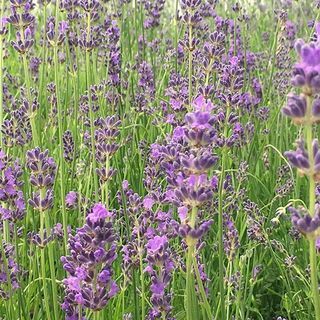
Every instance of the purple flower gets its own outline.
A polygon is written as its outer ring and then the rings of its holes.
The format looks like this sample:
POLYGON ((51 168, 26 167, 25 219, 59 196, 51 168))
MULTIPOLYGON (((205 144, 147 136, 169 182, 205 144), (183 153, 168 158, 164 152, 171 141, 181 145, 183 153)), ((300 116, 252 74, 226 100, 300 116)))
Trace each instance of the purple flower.
POLYGON ((114 231, 112 226, 111 215, 102 204, 98 203, 93 206, 88 214, 85 225, 77 230, 74 236, 70 235, 68 243, 69 245, 70 255, 65 257, 61 257, 63 268, 68 272, 68 277, 64 280, 66 295, 62 306, 66 313, 79 315, 80 310, 79 305, 83 305, 82 312, 84 308, 95 310, 102 310, 108 302, 117 292, 118 288, 112 279, 113 273, 112 268, 112 264, 116 257, 116 248, 114 231), (97 281, 93 281, 94 277, 97 281), (106 218, 109 218, 107 222, 106 218))
POLYGON ((71 191, 66 195, 65 202, 68 209, 75 209, 78 205, 79 197, 78 193, 74 191, 71 191))
POLYGON ((111 217, 112 215, 111 213, 107 211, 104 205, 100 203, 94 205, 91 211, 88 215, 87 217, 87 221, 90 221, 90 223, 95 224, 98 222, 102 221, 100 220, 105 220, 107 217, 111 217))
POLYGON ((143 201, 144 208, 150 210, 151 210, 154 203, 154 200, 153 199, 149 197, 145 197, 143 201))
POLYGON ((312 144, 313 150, 313 157, 314 167, 310 169, 310 161, 307 150, 305 148, 303 140, 297 140, 297 149, 294 151, 288 151, 284 153, 285 155, 293 166, 296 167, 301 175, 313 175, 317 182, 320 178, 319 174, 320 172, 320 157, 319 144, 317 139, 314 139, 312 144))
POLYGON ((302 40, 300 39, 296 41, 295 46, 296 50, 300 57, 300 61, 296 64, 294 69, 292 82, 296 86, 300 87, 304 87, 307 94, 319 92, 320 88, 320 74, 319 76, 320 68, 320 51, 319 42, 314 42, 307 44, 302 40))
POLYGON ((292 215, 291 219, 294 226, 303 234, 308 237, 314 237, 316 233, 320 226, 320 213, 319 206, 317 206, 315 210, 315 212, 314 216, 312 216, 304 210, 300 208, 297 209, 293 207, 290 207, 289 210, 290 211, 292 215))

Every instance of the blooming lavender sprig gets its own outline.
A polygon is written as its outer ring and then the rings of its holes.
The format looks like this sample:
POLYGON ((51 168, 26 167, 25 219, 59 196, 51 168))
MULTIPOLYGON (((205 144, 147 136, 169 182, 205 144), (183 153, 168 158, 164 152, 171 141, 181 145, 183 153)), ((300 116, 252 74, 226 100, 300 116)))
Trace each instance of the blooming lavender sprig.
POLYGON ((147 29, 155 28, 155 27, 159 26, 160 20, 161 12, 164 8, 165 0, 161 0, 157 1, 147 1, 144 3, 144 7, 146 11, 146 18, 143 23, 144 27, 147 29))
POLYGON ((320 219, 320 210, 319 206, 316 206, 316 212, 314 216, 312 216, 308 213, 306 211, 304 208, 298 208, 290 207, 289 210, 290 211, 292 215, 291 220, 292 220, 292 224, 304 235, 309 238, 315 238, 319 235, 320 219))
POLYGON ((20 179, 23 173, 18 161, 13 161, 5 155, 4 151, 0 151, 0 199, 1 203, 0 208, 0 216, 2 220, 8 220, 13 223, 23 219, 26 213, 25 202, 23 193, 21 189, 23 184, 20 179))
POLYGON ((60 21, 56 31, 56 23, 54 18, 52 18, 49 22, 48 26, 47 27, 47 38, 49 42, 52 46, 59 46, 63 43, 66 38, 69 27, 69 25, 67 21, 60 21), (56 33, 57 30, 57 35, 56 33))
POLYGON ((63 147, 64 151, 63 156, 64 154, 64 159, 69 163, 73 161, 74 157, 75 143, 72 134, 70 130, 67 130, 63 135, 63 147))
POLYGON ((119 46, 120 38, 121 33, 116 20, 112 20, 107 18, 105 21, 104 26, 106 29, 106 34, 108 38, 108 48, 109 52, 105 62, 108 67, 109 81, 114 87, 120 84, 121 72, 121 61, 122 61, 120 45, 119 46))
POLYGON ((155 236, 149 240, 147 244, 147 256, 146 258, 148 265, 145 270, 151 276, 151 284, 150 288, 152 293, 151 300, 152 306, 153 306, 148 315, 148 319, 171 319, 170 314, 172 307, 170 303, 171 297, 166 291, 171 279, 171 275, 174 265, 171 255, 170 255, 168 239, 166 236, 155 236))
POLYGON ((2 250, 0 252, 0 297, 5 300, 8 300, 20 286, 18 279, 21 272, 20 268, 16 261, 16 253, 13 246, 9 243, 7 243, 3 240, 2 240, 1 246, 2 250))
POLYGON ((311 116, 307 114, 307 101, 306 97, 302 93, 299 97, 291 92, 288 96, 288 101, 286 106, 282 108, 283 114, 291 118, 295 124, 299 125, 303 124, 307 124, 307 122, 315 123, 319 123, 320 119, 320 99, 314 99, 312 107, 312 112, 311 116))
POLYGON ((231 261, 235 258, 237 249, 240 247, 239 236, 238 231, 235 226, 234 223, 229 215, 225 214, 224 215, 224 229, 225 227, 224 234, 224 249, 227 256, 230 261, 231 261))
POLYGON ((49 150, 42 151, 38 146, 35 149, 27 151, 27 166, 30 171, 30 183, 35 187, 36 191, 32 193, 32 196, 29 201, 30 206, 40 213, 40 230, 38 235, 31 233, 29 235, 31 239, 37 238, 41 239, 33 242, 37 244, 43 249, 48 242, 47 239, 50 235, 44 233, 44 220, 48 218, 44 216, 45 212, 53 207, 53 186, 57 169, 56 164, 53 158, 49 156, 49 150))
POLYGON ((53 185, 56 173, 56 165, 54 159, 51 157, 49 157, 49 152, 50 151, 46 150, 42 152, 40 148, 38 147, 34 149, 27 152, 27 166, 31 172, 30 177, 30 182, 36 189, 41 190, 51 190, 53 185))
POLYGON ((152 112, 152 107, 151 105, 154 100, 155 96, 155 87, 154 76, 152 68, 150 64, 145 61, 143 61, 139 64, 138 69, 139 78, 138 85, 138 92, 135 98, 135 103, 139 112, 152 112))
POLYGON ((171 138, 165 146, 158 146, 158 150, 156 153, 154 145, 153 155, 161 159, 160 163, 167 177, 168 185, 165 195, 167 201, 178 208, 178 214, 180 221, 178 229, 179 235, 184 238, 184 243, 188 248, 186 262, 186 275, 187 279, 186 290, 186 304, 187 318, 192 319, 192 309, 197 307, 189 305, 195 297, 191 298, 195 294, 194 290, 195 284, 191 274, 195 272, 199 275, 197 280, 201 295, 206 304, 206 310, 209 317, 211 313, 201 278, 199 280, 200 269, 198 265, 198 261, 194 258, 194 251, 200 244, 199 239, 203 238, 210 228, 213 222, 213 219, 203 220, 201 210, 205 205, 210 204, 213 199, 214 192, 217 191, 218 181, 217 177, 209 175, 210 170, 216 163, 218 158, 211 151, 216 139, 216 133, 213 126, 214 120, 211 114, 214 107, 210 100, 206 99, 200 95, 193 103, 193 110, 186 115, 184 125, 176 127, 171 138))
POLYGON ((96 171, 100 179, 101 184, 105 184, 115 175, 116 171, 110 166, 110 162, 112 158, 116 152, 119 148, 119 143, 118 143, 120 132, 119 128, 121 124, 121 120, 118 120, 116 116, 109 116, 104 119, 98 119, 94 122, 97 128, 95 131, 95 142, 96 158, 101 167, 97 168, 96 171))
MULTIPOLYGON (((295 99, 293 103, 289 96, 289 106, 285 107, 283 113, 292 118, 295 123, 296 119, 303 118, 302 123, 305 129, 305 138, 306 144, 302 141, 298 142, 298 147, 296 151, 290 151, 285 153, 292 165, 298 168, 299 172, 308 177, 309 181, 309 209, 307 214, 302 215, 302 210, 291 208, 292 216, 292 223, 300 232, 306 236, 309 242, 309 250, 311 281, 311 285, 316 319, 320 320, 320 299, 318 287, 316 251, 316 234, 320 223, 319 214, 319 210, 316 206, 315 191, 315 182, 319 180, 320 160, 320 156, 318 140, 313 138, 313 124, 317 122, 318 110, 318 102, 315 95, 320 92, 320 42, 317 40, 306 45, 303 40, 297 40, 295 47, 300 59, 298 63, 294 66, 292 84, 297 87, 301 88, 302 93, 299 99, 295 99)), ((320 33, 320 24, 317 24, 316 29, 318 36, 320 33)))
POLYGON ((320 170, 320 156, 319 143, 317 139, 312 140, 312 159, 309 159, 309 154, 305 147, 305 143, 302 139, 297 141, 297 149, 294 151, 288 151, 284 153, 292 165, 297 168, 299 173, 302 175, 313 176, 315 181, 319 181, 320 177, 319 178, 320 170), (313 164, 313 167, 310 165, 313 164))
POLYGON ((97 203, 91 209, 88 213, 84 226, 77 229, 75 236, 69 235, 68 246, 71 255, 61 257, 63 268, 67 271, 68 276, 63 282, 65 286, 65 297, 62 308, 66 313, 68 319, 78 318, 80 310, 89 309, 96 311, 103 309, 111 298, 118 292, 118 288, 112 277, 113 275, 112 264, 116 257, 116 236, 113 228, 112 219, 113 221, 112 213, 107 211, 103 204, 97 203))
POLYGON ((7 21, 13 25, 17 29, 16 36, 16 40, 11 42, 14 49, 19 53, 23 55, 27 53, 31 48, 34 44, 34 33, 33 29, 35 21, 35 17, 30 13, 32 6, 32 1, 30 2, 28 1, 23 4, 21 3, 17 3, 11 2, 12 15, 7 18, 7 21))

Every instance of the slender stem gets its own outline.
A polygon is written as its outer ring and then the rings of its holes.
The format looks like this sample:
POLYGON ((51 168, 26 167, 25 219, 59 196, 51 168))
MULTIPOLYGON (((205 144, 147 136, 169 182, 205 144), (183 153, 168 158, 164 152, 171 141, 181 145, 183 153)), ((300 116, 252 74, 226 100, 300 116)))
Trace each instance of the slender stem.
POLYGON ((192 25, 190 20, 189 22, 189 47, 188 58, 189 64, 188 71, 189 89, 188 87, 189 95, 189 109, 191 109, 192 95, 192 49, 193 51, 192 44, 192 25))
POLYGON ((312 294, 313 294, 314 305, 316 318, 314 319, 319 320, 320 318, 320 309, 319 290, 317 272, 316 250, 315 244, 315 240, 313 239, 314 240, 309 240, 310 259, 311 279, 312 294))
MULTIPOLYGON (((197 240, 187 236, 186 242, 188 247, 187 253, 186 264, 186 283, 185 302, 186 316, 187 320, 195 320, 197 315, 197 308, 198 304, 195 289, 195 284, 193 270, 193 262, 197 240)), ((196 222, 197 212, 197 207, 193 205, 189 225, 193 230, 196 222)))
MULTIPOLYGON (((98 183, 98 179, 96 171, 96 166, 95 147, 94 126, 94 116, 92 108, 92 101, 90 85, 91 85, 90 55, 90 51, 87 49, 85 54, 86 62, 86 78, 88 94, 89 110, 90 123, 91 145, 91 152, 93 168, 94 183, 95 197, 95 201, 98 201, 99 197, 98 190, 99 188, 98 183)), ((87 14, 87 43, 88 43, 90 39, 91 21, 91 16, 89 11, 87 14)))
POLYGON ((193 263, 196 276, 197 282, 201 296, 203 302, 208 318, 209 319, 213 319, 213 318, 210 305, 208 299, 207 300, 207 295, 204 288, 199 269, 196 257, 193 258, 193 263))
MULTIPOLYGON (((2 257, 3 268, 6 275, 8 287, 8 293, 9 297, 11 297, 13 293, 12 291, 12 287, 10 279, 10 274, 8 266, 8 263, 4 247, 4 242, 7 242, 2 238, 2 234, 0 231, 0 258, 2 257)), ((10 313, 12 317, 13 314, 14 316, 14 306, 12 305, 12 301, 10 298, 9 300, 6 304, 8 314, 8 318, 10 318, 10 313)))
POLYGON ((64 176, 65 170, 65 166, 63 154, 63 131, 62 108, 60 98, 59 74, 58 67, 58 48, 55 44, 54 49, 54 67, 55 81, 56 89, 57 107, 58 119, 59 151, 59 158, 60 162, 59 164, 60 186, 60 195, 62 207, 62 217, 64 237, 64 244, 65 252, 67 252, 67 241, 68 237, 67 230, 67 219, 65 199, 65 174, 64 176))
MULTIPOLYGON (((2 129, 3 119, 3 40, 4 42, 3 36, 0 35, 0 129, 2 129)), ((0 130, 0 144, 2 150, 3 145, 2 130, 0 130)), ((3 12, 4 0, 2 0, 1 9, 1 19, 3 15, 3 12)))
MULTIPOLYGON (((20 288, 18 288, 18 295, 19 309, 20 317, 22 312, 24 318, 27 318, 27 314, 25 308, 25 303, 23 295, 21 293, 22 289, 20 288)), ((17 225, 18 224, 14 223, 14 233, 15 251, 16 255, 17 265, 20 266, 20 263, 18 243, 17 225)), ((20 276, 18 273, 18 280, 20 283, 20 276)))
MULTIPOLYGON (((219 279, 220 301, 220 305, 221 311, 220 309, 221 320, 225 320, 225 302, 224 295, 225 291, 224 284, 224 257, 223 234, 223 183, 225 172, 226 161, 227 153, 227 149, 223 148, 222 152, 221 171, 219 185, 219 203, 218 207, 219 211, 218 216, 218 235, 219 245, 218 249, 219 255, 219 279)), ((226 137, 226 129, 224 135, 226 137)), ((229 117, 227 115, 226 119, 229 117)))
MULTIPOLYGON (((312 128, 312 123, 310 120, 306 125, 305 129, 306 131, 306 139, 308 154, 309 161, 310 165, 309 186, 309 212, 312 217, 315 213, 315 200, 316 202, 315 193, 315 189, 314 166, 313 141, 312 128)), ((320 320, 320 301, 318 284, 317 269, 316 250, 315 245, 315 241, 314 237, 309 237, 309 254, 311 274, 311 288, 313 297, 313 301, 315 310, 316 320, 320 320)), ((311 121, 312 111, 312 106, 313 102, 311 97, 308 94, 307 99, 307 116, 311 121)))
POLYGON ((140 246, 141 242, 141 238, 139 230, 138 232, 138 236, 139 250, 138 248, 139 253, 140 271, 140 276, 141 294, 141 320, 144 320, 145 318, 145 304, 146 300, 145 291, 144 270, 143 265, 143 250, 140 246))
MULTIPOLYGON (((54 262, 54 258, 53 245, 56 243, 50 243, 48 246, 49 263, 51 279, 52 289, 53 306, 55 319, 58 319, 59 317, 58 295, 57 290, 56 275, 54 262)), ((48 212, 45 216, 45 221, 47 233, 47 235, 49 235, 50 229, 50 224, 48 212)))
POLYGON ((106 174, 107 181, 106 179, 105 184, 105 201, 107 210, 109 210, 109 195, 108 197, 109 191, 109 183, 108 176, 110 168, 110 162, 109 155, 107 155, 105 166, 106 174))
MULTIPOLYGON (((44 238, 44 219, 45 211, 43 211, 41 207, 40 210, 40 232, 39 230, 40 236, 41 245, 40 250, 40 258, 41 272, 41 276, 43 284, 44 300, 45 311, 46 317, 50 320, 51 318, 51 313, 49 305, 49 297, 47 289, 46 280, 46 269, 45 271, 46 264, 45 251, 45 247, 41 247, 43 246, 44 238)), ((41 202, 44 197, 44 192, 46 192, 42 189, 41 188, 40 195, 40 204, 42 203, 41 202)))
POLYGON ((47 57, 47 47, 46 43, 47 31, 47 23, 46 25, 47 19, 47 3, 45 0, 43 7, 43 11, 44 17, 43 15, 44 25, 44 35, 43 42, 42 59, 41 64, 42 62, 41 68, 41 72, 39 84, 40 90, 40 95, 41 101, 40 99, 40 104, 42 107, 42 100, 44 95, 42 95, 43 90, 44 92, 44 87, 45 69, 47 65, 46 63, 47 57))
MULTIPOLYGON (((230 301, 229 303, 231 287, 229 283, 228 285, 227 290, 226 303, 227 301, 227 310, 226 319, 229 319, 230 307, 230 301)), ((228 281, 230 281, 232 273, 232 260, 230 260, 228 264, 227 269, 228 281)))
MULTIPOLYGON (((30 78, 27 60, 26 54, 23 54, 22 58, 23 60, 24 72, 27 92, 28 102, 30 104, 32 103, 31 94, 30 90, 31 86, 30 78)), ((37 132, 37 128, 35 118, 36 114, 34 113, 37 111, 32 111, 30 114, 30 122, 32 131, 32 135, 34 143, 35 146, 39 146, 40 141, 37 132)))

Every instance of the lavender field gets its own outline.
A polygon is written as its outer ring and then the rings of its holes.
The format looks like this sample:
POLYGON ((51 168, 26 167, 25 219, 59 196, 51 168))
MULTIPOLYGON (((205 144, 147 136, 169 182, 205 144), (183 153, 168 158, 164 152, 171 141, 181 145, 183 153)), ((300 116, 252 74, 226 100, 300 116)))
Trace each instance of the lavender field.
POLYGON ((320 145, 320 0, 0 0, 0 320, 302 320, 320 320, 320 145))

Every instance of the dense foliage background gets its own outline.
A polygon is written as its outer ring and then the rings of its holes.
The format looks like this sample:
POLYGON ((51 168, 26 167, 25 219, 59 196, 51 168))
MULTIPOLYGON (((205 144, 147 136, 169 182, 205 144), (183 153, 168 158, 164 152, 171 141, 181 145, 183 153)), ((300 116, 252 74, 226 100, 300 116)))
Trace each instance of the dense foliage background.
MULTIPOLYGON (((292 224, 288 206, 308 205, 308 178, 299 175, 284 156, 303 131, 280 113, 289 92, 293 92, 291 81, 292 68, 298 58, 293 46, 297 38, 316 42, 315 24, 320 14, 320 1, 302 0, 261 1, 175 0, 2 0, 0 34, 0 122, 1 126, 0 179, 0 297, 0 319, 210 319, 315 319, 310 287, 309 243, 292 224)), ((316 201, 320 200, 320 189, 316 186, 316 201)), ((313 131, 315 138, 320 129, 315 127, 313 131)))

